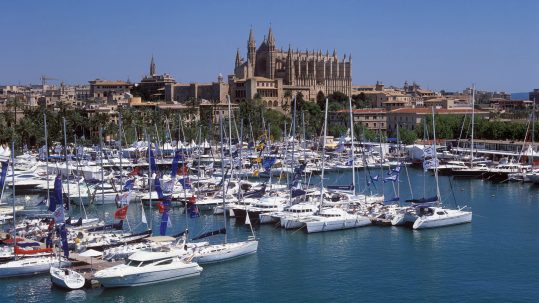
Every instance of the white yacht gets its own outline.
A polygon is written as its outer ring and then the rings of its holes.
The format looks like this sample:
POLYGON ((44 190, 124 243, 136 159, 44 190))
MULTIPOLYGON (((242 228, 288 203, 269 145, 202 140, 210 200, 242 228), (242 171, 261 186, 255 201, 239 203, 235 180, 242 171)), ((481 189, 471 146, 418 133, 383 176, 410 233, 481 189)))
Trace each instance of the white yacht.
POLYGON ((247 241, 208 245, 202 246, 195 248, 194 254, 193 261, 200 264, 215 263, 219 262, 226 261, 237 258, 256 253, 257 252, 258 242, 257 240, 249 240, 247 241))
POLYGON ((356 214, 351 214, 340 208, 324 208, 316 214, 305 218, 304 220, 308 233, 329 231, 355 228, 365 226, 371 224, 371 220, 367 217, 356 214))
POLYGON ((468 211, 463 211, 461 207, 461 209, 448 209, 440 207, 427 207, 423 208, 420 208, 418 212, 418 217, 415 221, 413 225, 413 229, 422 229, 440 227, 459 224, 468 223, 472 222, 472 212, 468 211))
POLYGON ((140 251, 133 254, 127 259, 125 264, 118 265, 113 267, 97 271, 94 276, 105 288, 117 287, 126 287, 146 285, 195 276, 201 274, 202 268, 197 263, 186 260, 182 260, 180 256, 184 256, 180 249, 163 252, 140 251))
POLYGON ((279 217, 280 225, 282 228, 289 229, 297 229, 303 227, 304 223, 300 219, 313 215, 317 211, 317 207, 311 203, 300 203, 286 208, 278 215, 274 214, 279 217))
POLYGON ((38 257, 29 257, 11 261, 1 264, 0 265, 0 278, 13 277, 38 274, 44 273, 48 272, 51 266, 59 266, 59 263, 58 259, 51 256, 40 256, 38 257))

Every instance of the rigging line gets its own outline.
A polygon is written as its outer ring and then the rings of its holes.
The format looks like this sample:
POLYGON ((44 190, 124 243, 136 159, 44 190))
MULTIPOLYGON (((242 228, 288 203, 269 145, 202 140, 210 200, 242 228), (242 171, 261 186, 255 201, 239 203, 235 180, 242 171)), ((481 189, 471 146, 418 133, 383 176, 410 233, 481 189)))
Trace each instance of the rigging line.
POLYGON ((449 177, 448 180, 450 185, 450 189, 455 205, 457 208, 458 210, 459 206, 457 203, 453 187, 451 178, 453 177, 449 177))

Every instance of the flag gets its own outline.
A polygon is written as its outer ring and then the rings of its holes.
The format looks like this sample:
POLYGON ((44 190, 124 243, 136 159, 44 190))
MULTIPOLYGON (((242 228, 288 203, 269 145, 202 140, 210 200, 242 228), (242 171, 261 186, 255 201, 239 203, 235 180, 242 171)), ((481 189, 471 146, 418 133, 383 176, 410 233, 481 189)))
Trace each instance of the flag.
POLYGON ((67 258, 69 257, 69 249, 67 237, 67 230, 65 224, 63 224, 60 229, 61 244, 64 253, 64 257, 67 258))
POLYGON ((160 229, 160 235, 163 236, 166 234, 166 230, 168 225, 168 220, 169 218, 168 211, 164 211, 161 218, 160 229))
POLYGON ((254 169, 253 176, 254 177, 258 177, 259 175, 259 171, 257 168, 255 171, 254 169))
POLYGON ((439 160, 437 159, 431 159, 429 160, 425 160, 423 161, 423 165, 424 171, 427 171, 429 169, 435 168, 439 166, 439 160))
POLYGON ((177 170, 177 175, 180 175, 184 176, 188 174, 188 167, 184 165, 177 170))
POLYGON ((436 152, 434 147, 429 145, 424 148, 424 157, 433 157, 435 156, 435 152, 436 152))
POLYGON ((130 200, 131 192, 126 192, 119 195, 118 200, 120 206, 124 206, 128 205, 130 200))
POLYGON ((140 167, 136 166, 138 167, 134 167, 132 171, 130 173, 129 172, 127 176, 130 177, 139 175, 140 169, 140 167))
POLYGON ((150 156, 149 162, 151 171, 155 172, 157 171, 157 167, 155 159, 154 152, 149 147, 149 158, 150 156))
POLYGON ((394 175, 392 175, 387 177, 383 179, 383 183, 386 183, 391 181, 393 182, 397 181, 398 175, 396 174, 394 175))
MULTIPOLYGON (((8 161, 4 161, 6 162, 1 162, 1 169, 2 169, 0 173, 0 188, 0 192, 2 192, 1 188, 2 189, 4 188, 4 184, 6 180, 6 178, 8 167, 8 161)), ((0 197, 1 199, 1 195, 0 197)))
POLYGON ((134 181, 135 183, 134 179, 130 179, 126 181, 124 187, 123 186, 123 191, 130 191, 132 190, 134 186, 134 181))
POLYGON ((57 175, 55 179, 53 195, 51 197, 50 195, 49 207, 49 211, 54 212, 56 209, 57 204, 62 204, 62 182, 61 175, 57 175))
POLYGON ((246 211, 246 215, 245 222, 246 225, 251 225, 251 223, 248 211, 246 211))
POLYGON ((188 208, 188 210, 190 218, 196 218, 200 217, 200 213, 198 207, 197 208, 196 204, 191 204, 188 208))
POLYGON ((166 182, 163 182, 163 184, 162 188, 164 193, 171 194, 173 192, 174 186, 174 179, 170 180, 166 182))
POLYGON ((183 179, 179 179, 178 181, 182 186, 185 189, 191 189, 191 182, 189 178, 181 178, 183 179))
POLYGON ((56 223, 61 223, 65 222, 64 208, 61 206, 54 211, 53 216, 54 219, 56 223))
POLYGON ((128 207, 128 205, 126 205, 116 210, 114 214, 114 218, 120 220, 124 220, 126 218, 128 207))
POLYGON ((160 181, 158 175, 156 175, 154 183, 155 189, 155 190, 157 193, 159 199, 162 199, 164 195, 162 190, 160 181))
POLYGON ((183 157, 180 151, 176 151, 175 156, 172 162, 171 177, 172 178, 174 178, 178 169, 178 165, 179 161, 182 161, 183 163, 183 157))

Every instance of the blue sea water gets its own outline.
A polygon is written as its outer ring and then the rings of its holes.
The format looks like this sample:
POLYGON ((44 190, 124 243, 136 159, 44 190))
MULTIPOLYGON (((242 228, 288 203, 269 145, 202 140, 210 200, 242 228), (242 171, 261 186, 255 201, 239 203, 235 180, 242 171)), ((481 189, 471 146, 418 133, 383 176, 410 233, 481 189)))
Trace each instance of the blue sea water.
MULTIPOLYGON (((416 231, 407 228, 370 226, 357 229, 308 235, 302 231, 286 231, 267 225, 255 227, 260 249, 257 254, 226 263, 205 266, 200 277, 141 287, 117 289, 92 289, 67 292, 52 287, 47 274, 28 278, 6 279, 0 281, 0 302, 284 302, 532 302, 539 301, 539 236, 539 187, 530 184, 510 183, 497 184, 479 180, 453 180, 450 185, 448 177, 440 177, 441 194, 445 203, 452 204, 456 200, 460 206, 467 205, 473 209, 473 223, 437 229, 416 231)), ((205 213, 198 219, 186 219, 182 208, 172 211, 172 225, 169 229, 170 234, 183 230, 187 220, 193 235, 223 225, 223 217, 205 213)), ((424 178, 421 170, 408 169, 415 197, 434 195, 434 179, 431 175, 424 178)), ((246 239, 250 232, 247 226, 234 224, 234 218, 229 223, 229 241, 246 239)), ((351 173, 329 173, 325 184, 350 183, 351 173)), ((399 184, 401 200, 412 197, 404 170, 399 184)), ((130 205, 129 216, 131 224, 140 219, 140 206, 130 205)), ((394 194, 391 182, 383 186, 388 198, 394 194)), ((159 214, 153 211, 154 230, 158 230, 159 214)), ((364 180, 364 172, 358 172, 358 180, 364 180)), ((111 217, 114 208, 105 208, 111 217)), ((104 211, 100 208, 96 208, 97 213, 104 211)))

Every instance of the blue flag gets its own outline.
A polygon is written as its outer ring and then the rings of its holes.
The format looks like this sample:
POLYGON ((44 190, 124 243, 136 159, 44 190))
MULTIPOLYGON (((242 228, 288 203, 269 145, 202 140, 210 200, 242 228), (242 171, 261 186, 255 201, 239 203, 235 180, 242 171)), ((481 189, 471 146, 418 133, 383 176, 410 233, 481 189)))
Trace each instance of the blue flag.
POLYGON ((190 218, 195 218, 200 217, 200 213, 198 207, 197 208, 196 204, 191 204, 188 209, 189 214, 190 218))
MULTIPOLYGON (((6 176, 8 168, 8 163, 7 161, 5 162, 1 162, 2 164, 1 163, 0 181, 0 192, 3 187, 4 189, 4 184, 6 180, 6 176)), ((0 197, 1 199, 1 195, 0 197)))
POLYGON ((64 257, 67 258, 69 257, 69 250, 67 236, 67 230, 65 224, 64 224, 61 226, 60 233, 62 248, 64 253, 64 257))
POLYGON ((189 178, 181 178, 183 179, 179 179, 178 181, 182 186, 185 189, 191 189, 191 180, 190 182, 189 178))
POLYGON ((171 206, 171 197, 169 196, 165 198, 163 202, 164 210, 161 218, 160 229, 160 235, 163 236, 166 234, 166 230, 168 225, 169 219, 169 214, 168 214, 170 206, 171 206))
POLYGON ((150 157, 149 162, 151 171, 153 172, 157 172, 157 168, 155 158, 154 153, 150 148, 149 153, 150 157))
POLYGON ((176 151, 175 156, 172 162, 171 177, 171 178, 175 178, 175 177, 177 173, 179 160, 183 162, 183 157, 180 151, 176 151))
POLYGON ((160 176, 156 175, 155 182, 155 190, 157 193, 159 199, 163 199, 163 191, 161 187, 161 183, 160 182, 159 177, 160 176))
POLYGON ((49 211, 53 212, 57 209, 57 204, 62 204, 62 182, 61 175, 57 175, 55 179, 54 186, 53 195, 50 196, 49 207, 49 211))

